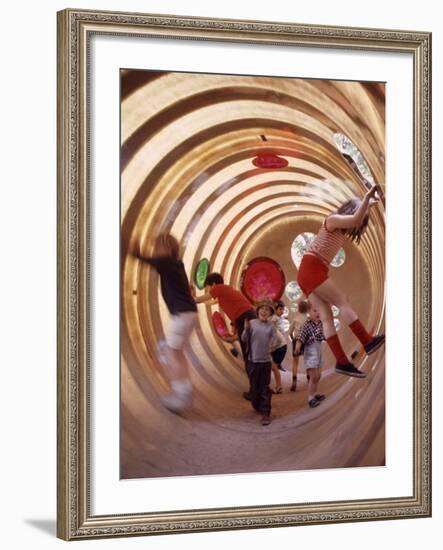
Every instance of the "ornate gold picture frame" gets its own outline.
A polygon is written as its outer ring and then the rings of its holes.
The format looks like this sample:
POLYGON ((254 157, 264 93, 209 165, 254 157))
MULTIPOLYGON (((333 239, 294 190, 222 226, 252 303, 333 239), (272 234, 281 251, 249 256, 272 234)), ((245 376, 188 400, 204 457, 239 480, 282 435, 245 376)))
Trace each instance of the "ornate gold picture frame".
MULTIPOLYGON (((332 27, 268 22, 222 20, 188 17, 91 11, 70 9, 58 13, 58 474, 58 536, 66 540, 137 535, 146 535, 390 519, 426 517, 431 515, 431 167, 431 34, 423 32, 332 27), (413 68, 413 112, 412 181, 411 230, 403 244, 411 248, 412 295, 404 298, 412 312, 413 327, 408 339, 412 340, 411 375, 412 419, 411 438, 413 445, 410 476, 412 491, 404 496, 334 500, 291 502, 274 503, 258 502, 249 506, 184 507, 167 509, 160 507, 150 511, 95 513, 92 504, 94 497, 91 481, 99 464, 92 464, 90 449, 93 436, 93 367, 91 359, 94 342, 92 336, 95 320, 92 302, 91 273, 94 232, 93 219, 101 205, 93 204, 91 188, 93 178, 91 128, 93 118, 91 96, 95 67, 91 61, 92 40, 95 36, 124 37, 128 40, 157 40, 159 44, 169 39, 192 41, 204 45, 244 44, 277 48, 316 48, 320 53, 335 49, 362 55, 366 52, 410 54, 413 68)), ((116 144, 115 155, 120 155, 116 144)), ((119 265, 110 267, 118 271, 119 265)))

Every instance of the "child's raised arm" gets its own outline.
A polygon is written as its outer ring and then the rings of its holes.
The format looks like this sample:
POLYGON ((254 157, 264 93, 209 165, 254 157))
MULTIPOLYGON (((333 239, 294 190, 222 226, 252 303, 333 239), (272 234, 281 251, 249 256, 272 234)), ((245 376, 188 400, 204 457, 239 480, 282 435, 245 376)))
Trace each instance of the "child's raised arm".
POLYGON ((337 229, 349 229, 360 226, 368 211, 368 208, 377 202, 378 198, 374 198, 378 188, 374 185, 364 196, 359 206, 354 214, 350 215, 334 214, 330 215, 327 219, 328 230, 333 231, 337 229))

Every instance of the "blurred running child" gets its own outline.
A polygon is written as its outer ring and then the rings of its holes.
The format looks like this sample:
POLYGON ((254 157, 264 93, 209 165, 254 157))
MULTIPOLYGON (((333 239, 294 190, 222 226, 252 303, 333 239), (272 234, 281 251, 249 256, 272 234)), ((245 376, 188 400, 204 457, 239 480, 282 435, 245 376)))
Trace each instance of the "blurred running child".
POLYGON ((196 305, 193 297, 183 263, 180 258, 180 250, 178 241, 170 234, 162 233, 153 242, 153 256, 142 255, 139 248, 132 255, 154 268, 160 276, 161 293, 170 314, 171 318, 167 333, 165 351, 169 379, 171 387, 171 392, 162 398, 162 404, 172 412, 181 413, 188 409, 192 404, 192 385, 190 379, 188 364, 183 350, 189 342, 190 336, 197 322, 198 317, 196 305))

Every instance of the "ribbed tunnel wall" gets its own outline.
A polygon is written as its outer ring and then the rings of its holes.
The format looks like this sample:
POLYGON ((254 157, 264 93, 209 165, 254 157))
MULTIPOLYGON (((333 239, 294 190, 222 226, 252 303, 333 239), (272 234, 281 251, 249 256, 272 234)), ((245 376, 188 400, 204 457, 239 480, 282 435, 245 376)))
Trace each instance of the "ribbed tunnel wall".
MULTIPOLYGON (((270 256, 280 264, 288 282, 296 279, 296 269, 290 254, 292 240, 303 231, 316 232, 324 216, 352 196, 362 196, 366 188, 335 146, 334 133, 345 134, 361 151, 376 181, 384 188, 384 86, 380 84, 278 78, 122 71, 121 80, 121 244, 122 248, 121 415, 121 474, 123 478, 308 468, 377 465, 384 464, 384 352, 378 352, 368 360, 360 352, 356 363, 369 374, 365 380, 352 380, 334 373, 332 357, 327 350, 322 385, 328 399, 313 411, 306 406, 306 389, 273 397, 273 424, 263 429, 240 394, 248 387, 241 361, 235 359, 212 329, 210 306, 199 306, 199 323, 187 352, 195 392, 193 410, 184 417, 176 417, 161 407, 160 398, 168 389, 160 352, 169 316, 160 294, 157 273, 129 256, 128 249, 137 241, 148 254, 150 237, 167 230, 180 240, 185 268, 191 279, 201 257, 209 258, 211 270, 223 273, 226 282, 238 288, 243 267, 255 256, 270 256), (271 150, 290 161, 285 169, 265 170, 254 167, 251 160, 261 151, 271 150)), ((370 224, 360 246, 345 244, 346 262, 341 268, 332 268, 332 276, 349 295, 351 302, 370 330, 384 330, 384 210, 381 204, 372 210, 370 224)), ((360 349, 347 327, 342 326, 339 333, 348 352, 360 349)), ((291 374, 282 373, 286 391, 291 374)))

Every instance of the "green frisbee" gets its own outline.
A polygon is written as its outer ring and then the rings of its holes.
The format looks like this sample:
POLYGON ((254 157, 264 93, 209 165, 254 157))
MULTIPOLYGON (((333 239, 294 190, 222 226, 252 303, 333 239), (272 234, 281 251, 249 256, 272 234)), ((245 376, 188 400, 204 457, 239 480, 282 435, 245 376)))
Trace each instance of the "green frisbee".
POLYGON ((206 258, 202 258, 197 265, 195 272, 195 282, 198 289, 202 290, 204 287, 204 283, 207 276, 209 272, 209 260, 206 258))

